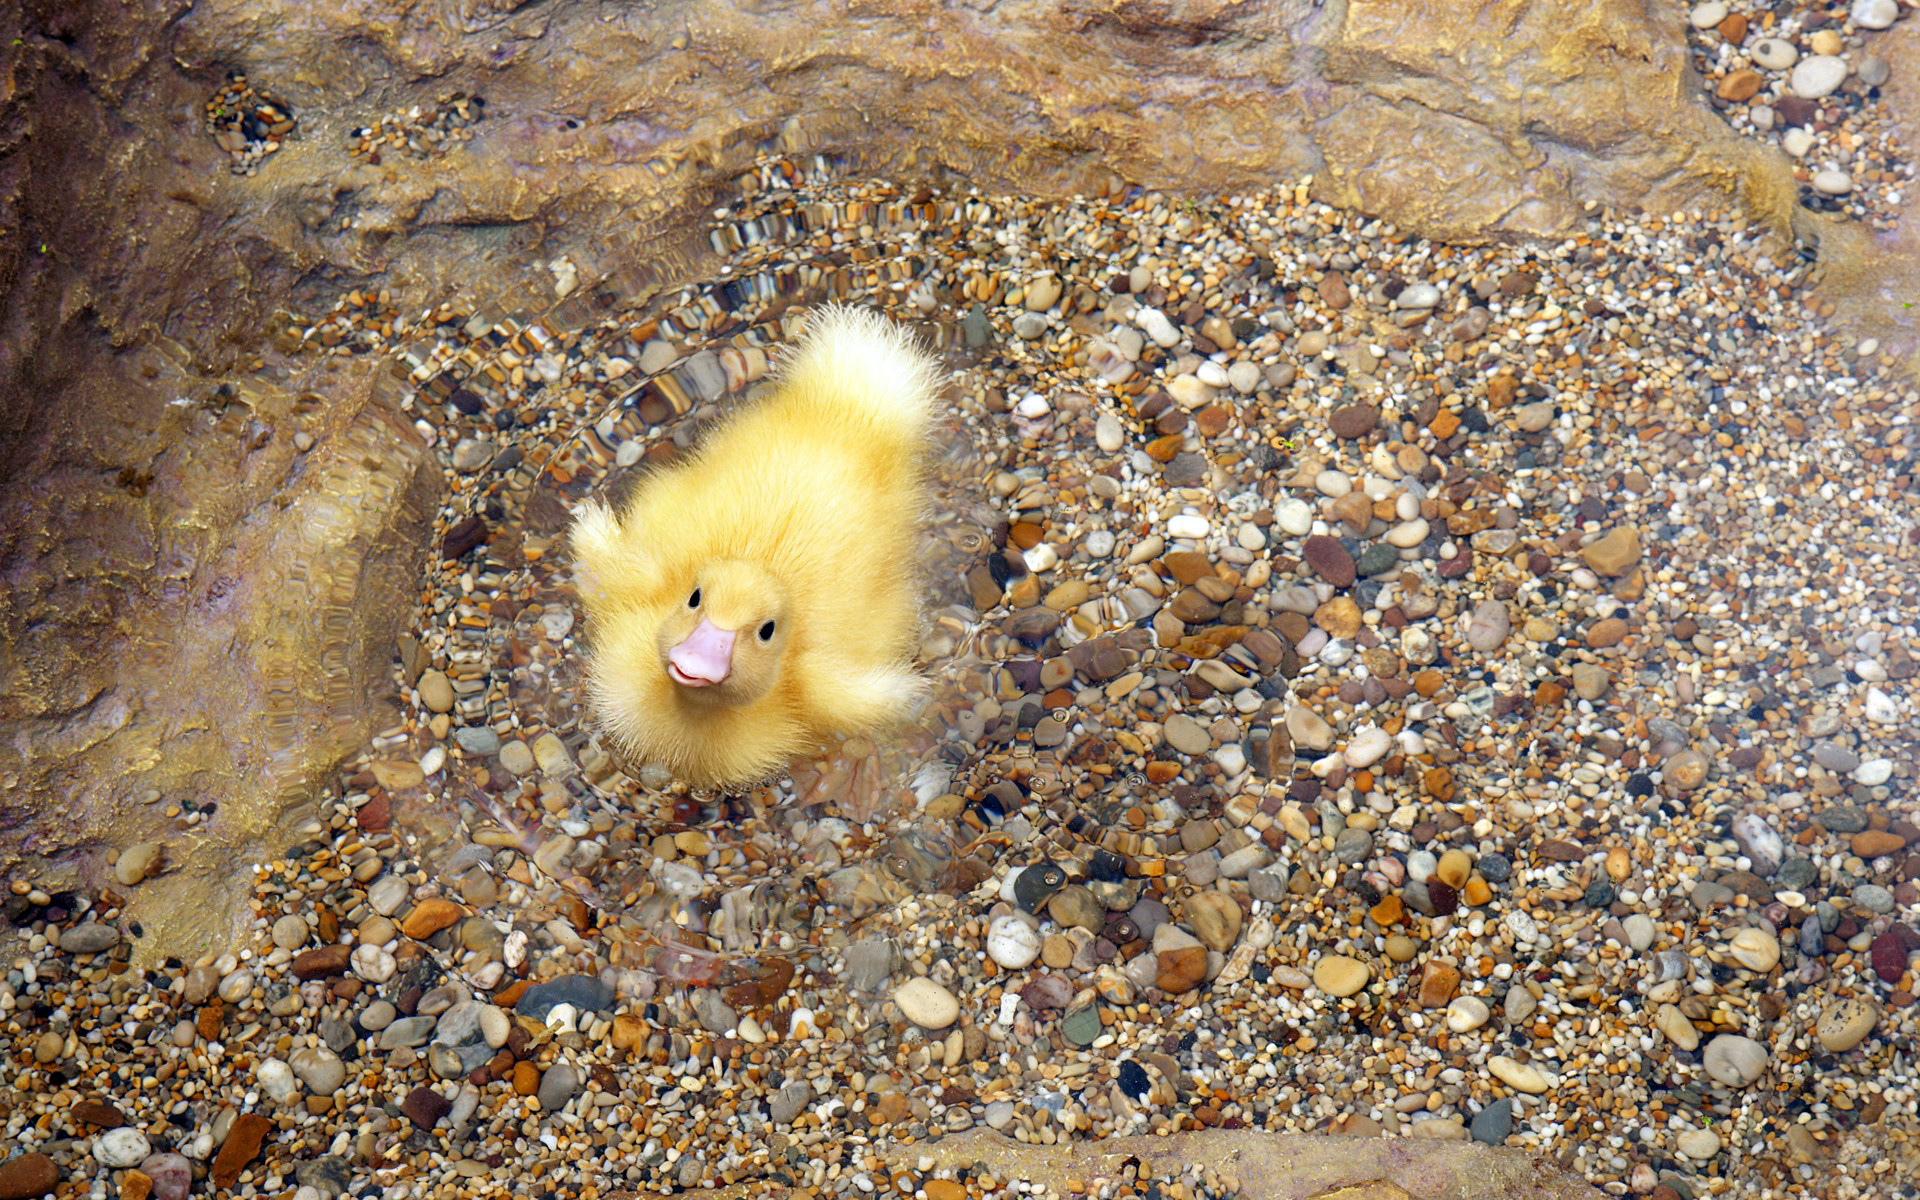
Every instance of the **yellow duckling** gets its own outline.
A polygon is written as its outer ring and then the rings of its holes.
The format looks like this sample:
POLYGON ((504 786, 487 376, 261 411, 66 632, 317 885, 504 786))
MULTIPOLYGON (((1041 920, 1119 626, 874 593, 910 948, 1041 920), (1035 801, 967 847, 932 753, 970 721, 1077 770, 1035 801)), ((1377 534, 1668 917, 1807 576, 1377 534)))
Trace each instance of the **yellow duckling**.
POLYGON ((942 377, 935 363, 903 330, 870 310, 835 305, 812 314, 800 341, 777 369, 775 394, 726 420, 694 454, 643 479, 618 513, 597 500, 581 506, 570 534, 589 620, 591 693, 599 719, 627 751, 697 787, 737 787, 763 780, 834 732, 872 732, 910 715, 926 693, 910 662, 919 626, 918 575, 913 558, 926 502, 923 468, 929 428, 942 377))

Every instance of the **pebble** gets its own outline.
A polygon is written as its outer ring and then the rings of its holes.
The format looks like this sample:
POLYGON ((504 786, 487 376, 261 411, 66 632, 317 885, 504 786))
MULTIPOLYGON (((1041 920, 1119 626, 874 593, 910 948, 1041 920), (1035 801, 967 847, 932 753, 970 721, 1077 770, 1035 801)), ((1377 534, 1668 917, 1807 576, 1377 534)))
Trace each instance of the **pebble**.
POLYGON ((924 1029, 942 1029, 952 1025, 958 1019, 960 1010, 958 999, 945 987, 927 977, 916 977, 906 981, 893 992, 893 1001, 908 1020, 924 1029))
POLYGON ((1447 1006, 1445 1018, 1448 1028, 1457 1033, 1470 1032, 1487 1024, 1492 1012, 1485 1000, 1472 996, 1456 996, 1447 1006))
POLYGON ((1495 1055, 1488 1060, 1488 1069, 1497 1079, 1518 1091, 1530 1094, 1543 1094, 1552 1088, 1552 1082, 1546 1074, 1532 1065, 1504 1055, 1495 1055))
POLYGON ((584 1088, 583 1082, 575 1068, 567 1061, 557 1061, 543 1071, 536 1093, 536 1100, 543 1111, 554 1112, 563 1107, 584 1088))
POLYGON ((1753 872, 1763 877, 1772 877, 1777 873, 1784 858, 1785 846, 1781 835, 1762 817, 1756 814, 1748 813, 1735 818, 1732 824, 1732 832, 1743 853, 1749 858, 1753 872))
POLYGON ((1873 1031, 1881 1016, 1878 1006, 1870 1000, 1857 997, 1848 997, 1831 1003, 1821 1014, 1815 1026, 1815 1035, 1825 1050, 1834 1053, 1843 1053, 1854 1048, 1873 1031))
POLYGON ((289 1056, 288 1063, 292 1071, 312 1094, 319 1096, 331 1096, 345 1083, 346 1067, 338 1054, 324 1046, 308 1046, 295 1049, 289 1056))
POLYGON ((986 940, 986 949, 993 961, 1003 968, 1015 970, 1027 967, 1040 956, 1041 940, 1038 931, 1020 917, 1009 914, 994 919, 989 928, 986 940))
POLYGON ((1729 952, 1739 964, 1749 970, 1762 973, 1772 970, 1780 961, 1781 949, 1778 939, 1772 934, 1760 928, 1746 928, 1735 933, 1730 941, 1729 952))
POLYGON ((1676 1141, 1676 1147, 1681 1154, 1697 1161, 1703 1161, 1711 1159, 1718 1155, 1722 1147, 1721 1138, 1710 1129, 1694 1128, 1680 1134, 1676 1141))
POLYGON ((253 1069, 256 1083, 264 1094, 275 1103, 285 1103, 293 1097, 297 1090, 298 1084, 291 1067, 283 1060, 269 1057, 258 1061, 253 1069))
POLYGON ((1505 603, 1499 600, 1489 599, 1476 606, 1466 624, 1465 635, 1467 641, 1472 648, 1483 653, 1490 653, 1500 648, 1506 641, 1511 631, 1511 615, 1505 603))
POLYGON ((1356 994, 1366 986, 1371 977, 1371 970, 1364 962, 1344 955, 1324 954, 1314 964, 1312 978, 1315 986, 1332 996, 1345 997, 1356 994))
POLYGON ((1655 1010, 1654 1026, 1671 1042, 1683 1050, 1690 1052, 1698 1047, 1700 1039, 1699 1032, 1678 1006, 1671 1003, 1663 1003, 1655 1010))
POLYGON ((1768 1058, 1766 1047, 1754 1039, 1734 1034, 1720 1034, 1707 1044, 1703 1057, 1703 1065, 1708 1076, 1721 1085, 1729 1087, 1745 1087, 1759 1079, 1766 1069, 1768 1058))
POLYGON ((1799 60, 1792 69, 1789 79, 1789 86, 1794 95, 1808 99, 1823 98, 1837 91, 1846 78, 1849 66, 1843 58, 1827 54, 1815 54, 1799 60))
POLYGON ((1829 195, 1845 195, 1853 189, 1853 180, 1847 172, 1830 168, 1816 171, 1812 178, 1812 185, 1819 192, 1829 195))
POLYGON ((1770 71, 1784 71, 1792 68, 1799 59, 1798 49, 1785 39, 1777 37, 1766 37, 1755 41, 1748 52, 1755 64, 1770 71))
POLYGON ((126 887, 132 887, 145 880, 159 864, 163 856, 163 844, 157 841, 144 841, 131 845, 122 851, 114 866, 114 875, 117 882, 126 887))
POLYGON ((1897 0, 1853 0, 1848 13, 1855 24, 1863 29, 1882 30, 1891 27, 1899 18, 1899 5, 1897 0))
POLYGON ((120 943, 120 933, 115 927, 97 923, 85 923, 66 930, 60 934, 58 944, 63 951, 72 954, 97 954, 105 951, 120 943))
POLYGON ((138 1129, 129 1126, 108 1130, 95 1139, 92 1149, 92 1156, 103 1165, 115 1169, 122 1169, 136 1166, 151 1154, 151 1145, 145 1134, 138 1129))
POLYGON ((1512 1131, 1514 1103, 1511 1097, 1504 1097, 1486 1105, 1475 1114, 1471 1123, 1470 1134, 1473 1141, 1495 1146, 1502 1146, 1512 1131))
POLYGON ((0 1164, 0 1200, 28 1200, 51 1193, 59 1183, 60 1173, 52 1159, 44 1153, 28 1152, 11 1158, 0 1164))

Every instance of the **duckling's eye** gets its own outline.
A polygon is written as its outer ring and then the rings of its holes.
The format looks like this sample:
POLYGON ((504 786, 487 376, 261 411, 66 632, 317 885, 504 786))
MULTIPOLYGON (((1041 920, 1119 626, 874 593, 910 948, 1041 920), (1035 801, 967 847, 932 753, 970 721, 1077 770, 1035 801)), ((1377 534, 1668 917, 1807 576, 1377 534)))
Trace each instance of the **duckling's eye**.
POLYGON ((763 643, 771 641, 774 635, 776 626, 774 621, 770 620, 764 623, 758 630, 758 637, 763 643))
POLYGON ((687 602, 689 609, 696 609, 700 606, 701 600, 701 591, 697 587, 691 594, 687 602))

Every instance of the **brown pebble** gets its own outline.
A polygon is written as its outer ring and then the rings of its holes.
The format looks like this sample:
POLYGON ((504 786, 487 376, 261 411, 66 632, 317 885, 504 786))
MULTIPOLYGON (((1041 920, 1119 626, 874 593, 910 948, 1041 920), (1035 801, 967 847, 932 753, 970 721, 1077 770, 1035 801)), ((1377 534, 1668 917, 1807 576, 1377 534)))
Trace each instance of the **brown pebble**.
POLYGON ((1853 835, 1850 840, 1851 851, 1859 857, 1867 860, 1893 854, 1906 847, 1907 840, 1899 834, 1890 831, 1869 829, 1853 835))
POLYGON ((1352 556, 1339 541, 1329 536, 1317 535, 1306 538, 1303 548, 1303 555, 1308 566, 1323 579, 1337 587, 1351 586, 1356 579, 1356 565, 1352 556))
POLYGON ((1453 999, 1458 990, 1461 979, 1459 969, 1447 963, 1438 961, 1430 961, 1422 968, 1418 988, 1418 1000, 1422 1008, 1442 1008, 1453 999))
POLYGON ((335 944, 315 948, 296 955, 290 966, 291 973, 299 980, 307 981, 338 976, 346 972, 350 964, 352 946, 335 944))
POLYGON ((469 914, 466 907, 440 897, 430 897, 419 902, 401 923, 400 929, 407 937, 417 940, 424 940, 436 933, 451 926, 469 914))
POLYGON ((1756 71, 1749 69, 1742 69, 1732 72, 1722 79, 1716 89, 1716 95, 1722 100, 1732 103, 1745 103, 1759 92, 1764 83, 1763 77, 1756 71))
POLYGON ((513 1068, 512 1087, 516 1094, 524 1096, 533 1095, 537 1092, 541 1076, 540 1071, 530 1062, 521 1061, 516 1063, 513 1068))
POLYGON ((1379 410, 1372 405, 1364 403, 1352 403, 1336 409, 1329 418, 1329 429, 1337 437, 1348 440, 1353 440, 1364 436, 1374 428, 1379 418, 1379 410))
POLYGON ((232 1188, 245 1168, 259 1154, 263 1141, 273 1128, 271 1120, 257 1113, 245 1113, 236 1118, 212 1165, 210 1177, 215 1187, 222 1189, 232 1188))
POLYGON ((1597 649, 1608 648, 1618 645, 1624 640, 1628 632, 1628 624, 1623 618, 1609 617, 1596 622, 1587 631, 1586 639, 1589 647, 1597 649))
POLYGON ((128 1123, 121 1110, 111 1104, 98 1100, 84 1099, 74 1103, 70 1111, 76 1119, 101 1128, 118 1128, 128 1123))
POLYGON ((43 1153, 26 1153, 0 1163, 0 1200, 26 1200, 51 1193, 59 1182, 59 1172, 51 1158, 43 1153))

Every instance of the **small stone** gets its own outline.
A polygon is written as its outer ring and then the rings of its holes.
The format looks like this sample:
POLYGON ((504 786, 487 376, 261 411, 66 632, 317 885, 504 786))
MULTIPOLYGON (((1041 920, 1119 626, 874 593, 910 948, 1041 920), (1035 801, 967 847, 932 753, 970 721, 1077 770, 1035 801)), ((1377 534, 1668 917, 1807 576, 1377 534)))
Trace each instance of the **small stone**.
POLYGON ((1430 961, 1422 967, 1417 991, 1418 1001, 1422 1008, 1439 1008, 1449 1004, 1458 990, 1461 980, 1460 972, 1455 966, 1441 961, 1430 961))
POLYGON ((1771 71, 1783 71, 1792 68, 1799 59, 1799 51, 1788 40, 1776 37, 1765 37, 1754 42, 1749 52, 1752 59, 1758 66, 1771 71))
POLYGON ((241 1173, 258 1155, 265 1138, 274 1130, 272 1121, 259 1113, 244 1113, 235 1119, 226 1139, 216 1156, 209 1177, 216 1188, 229 1189, 236 1183, 241 1173))
POLYGON ((1655 1010, 1654 1026, 1671 1042, 1684 1051, 1692 1052, 1699 1044, 1699 1032, 1678 1006, 1671 1003, 1664 1003, 1655 1010))
POLYGON ((1823 1012, 1815 1025, 1815 1035, 1825 1049, 1833 1053, 1843 1053, 1854 1048, 1873 1031, 1881 1015, 1878 1006, 1869 999, 1850 997, 1833 1002, 1823 1012))
POLYGON ((162 859, 163 845, 157 841, 143 841, 128 847, 122 851, 114 866, 115 880, 123 886, 132 887, 146 879, 162 859))
POLYGON ((1184 913, 1185 919, 1203 944, 1212 950, 1224 953, 1232 949, 1241 932, 1244 916, 1240 904, 1230 896, 1218 891, 1208 890, 1197 893, 1188 900, 1184 913))
POLYGON ((1504 1097, 1487 1105, 1474 1115, 1470 1130, 1472 1140, 1494 1146, 1503 1146, 1512 1129, 1514 1101, 1509 1097, 1504 1097))
POLYGON ((1500 648, 1508 638, 1511 628, 1511 615, 1505 603, 1496 599, 1489 599, 1480 603, 1473 611, 1467 623, 1465 637, 1471 647, 1483 653, 1490 653, 1500 648))
POLYGON ((1852 177, 1846 172, 1838 169, 1828 168, 1817 171, 1813 174, 1811 182, 1815 190, 1825 195, 1844 195, 1852 191, 1853 185, 1852 177))
POLYGON ((110 1168, 121 1169, 135 1166, 151 1153, 151 1145, 144 1133, 134 1127, 121 1127, 106 1131, 94 1140, 91 1153, 97 1161, 110 1168))
POLYGON ((1522 1063, 1506 1055, 1496 1055, 1489 1058, 1488 1069, 1497 1079, 1518 1091, 1530 1094, 1542 1094, 1551 1089, 1552 1082, 1543 1072, 1530 1064, 1522 1063))
POLYGON ((284 949, 295 950, 303 946, 311 935, 311 928, 304 917, 294 914, 281 917, 274 922, 270 934, 272 940, 275 945, 284 949))
POLYGON ((1705 1071, 1714 1081, 1728 1087, 1746 1087, 1761 1077, 1767 1066, 1768 1054, 1764 1045, 1750 1038, 1733 1034, 1720 1034, 1708 1043, 1702 1059, 1705 1071))
POLYGON ((544 1071, 535 1094, 538 1103, 543 1111, 550 1112, 558 1111, 583 1090, 584 1084, 575 1068, 565 1061, 557 1061, 544 1071))
POLYGON ((296 1048, 289 1056, 288 1062, 292 1071, 313 1095, 331 1096, 345 1083, 346 1067, 339 1055, 324 1046, 296 1048))
POLYGON ((1313 983, 1321 990, 1335 997, 1346 997, 1356 994, 1366 986, 1371 977, 1371 970, 1364 962, 1344 955, 1326 953, 1316 961, 1313 968, 1313 983))
POLYGON ((959 1001, 948 989, 927 977, 916 977, 906 981, 895 990, 892 998, 904 1016, 913 1023, 925 1029, 945 1029, 958 1019, 960 1011, 959 1001))
POLYGON ((1676 1140, 1676 1147, 1683 1156, 1699 1161, 1711 1160, 1719 1153, 1722 1147, 1721 1137, 1710 1129, 1696 1128, 1682 1133, 1676 1140))
POLYGON ((192 1184, 192 1165, 183 1155, 173 1152, 163 1152, 149 1156, 137 1168, 152 1181, 152 1200, 186 1200, 192 1184))
POLYGON ((1491 1015, 1489 1006, 1483 999, 1471 996, 1457 996, 1448 1004, 1445 1019, 1449 1029, 1457 1033, 1470 1032, 1487 1024, 1491 1015))
POLYGON ((1781 950, 1779 942, 1774 935, 1762 929, 1749 927, 1736 932, 1729 943, 1729 953, 1743 968, 1760 973, 1769 971, 1780 962, 1781 950))
POLYGON ((1307 537, 1303 545, 1303 556, 1308 566, 1323 579, 1334 586, 1344 588, 1352 585, 1356 578, 1356 564, 1351 554, 1334 538, 1322 535, 1307 537))
POLYGON ((418 1085, 400 1103, 400 1110, 419 1130, 429 1130, 451 1110, 452 1104, 428 1085, 418 1085))
POLYGON ((1748 813, 1735 818, 1732 824, 1733 837, 1750 860, 1753 872, 1763 877, 1772 877, 1777 873, 1784 857, 1785 850, 1783 838, 1764 818, 1756 814, 1748 813))
POLYGON ((1379 420, 1379 410, 1370 404, 1354 403, 1336 409, 1329 418, 1329 429, 1337 437, 1348 440, 1358 439, 1373 429, 1379 420))
POLYGON ((113 926, 97 923, 85 923, 61 932, 58 943, 61 950, 71 954, 96 954, 111 948, 120 942, 120 933, 113 926))
POLYGON ((1891 27, 1899 18, 1899 5, 1896 0, 1853 0, 1848 13, 1855 25, 1865 29, 1882 30, 1891 27))
POLYGON ((61 1178, 53 1159, 42 1153, 34 1152, 19 1155, 0 1164, 0 1200, 27 1200, 52 1193, 61 1178))
POLYGON ((441 713, 449 712, 453 708, 456 698, 451 682, 444 673, 436 669, 429 669, 420 676, 417 686, 422 704, 432 712, 441 713))
POLYGON ((986 940, 987 954, 1002 968, 1016 970, 1026 967, 1038 958, 1041 948, 1041 939, 1037 930, 1018 916, 1010 914, 995 918, 989 928, 986 940))
POLYGON ((1684 793, 1696 790, 1706 781, 1710 764, 1705 754, 1696 750, 1685 750, 1667 759, 1662 768, 1664 781, 1670 791, 1684 793))
POLYGON ((1162 728, 1167 744, 1181 753, 1193 756, 1203 755, 1213 748, 1212 738, 1207 729, 1185 713, 1176 713, 1168 718, 1162 728))
POLYGON ((1844 58, 1829 54, 1815 54, 1802 59, 1794 66, 1789 77, 1788 86, 1794 95, 1807 99, 1818 99, 1830 95, 1839 89, 1848 74, 1848 65, 1844 58))
POLYGON ((1205 980, 1207 968, 1207 948, 1199 940, 1170 922, 1163 922, 1153 932, 1152 942, 1155 970, 1154 984, 1163 992, 1176 995, 1197 987, 1205 980))
POLYGON ((522 740, 516 739, 501 744, 498 754, 500 765, 515 776, 523 776, 532 772, 536 766, 536 761, 530 746, 522 740))
MULTIPOLYGON (((275 1103, 284 1103, 293 1098, 298 1089, 297 1081, 289 1064, 282 1060, 270 1057, 258 1061, 254 1067, 254 1078, 261 1091, 275 1103)), ((136 1157, 146 1157, 144 1152, 136 1157)))

